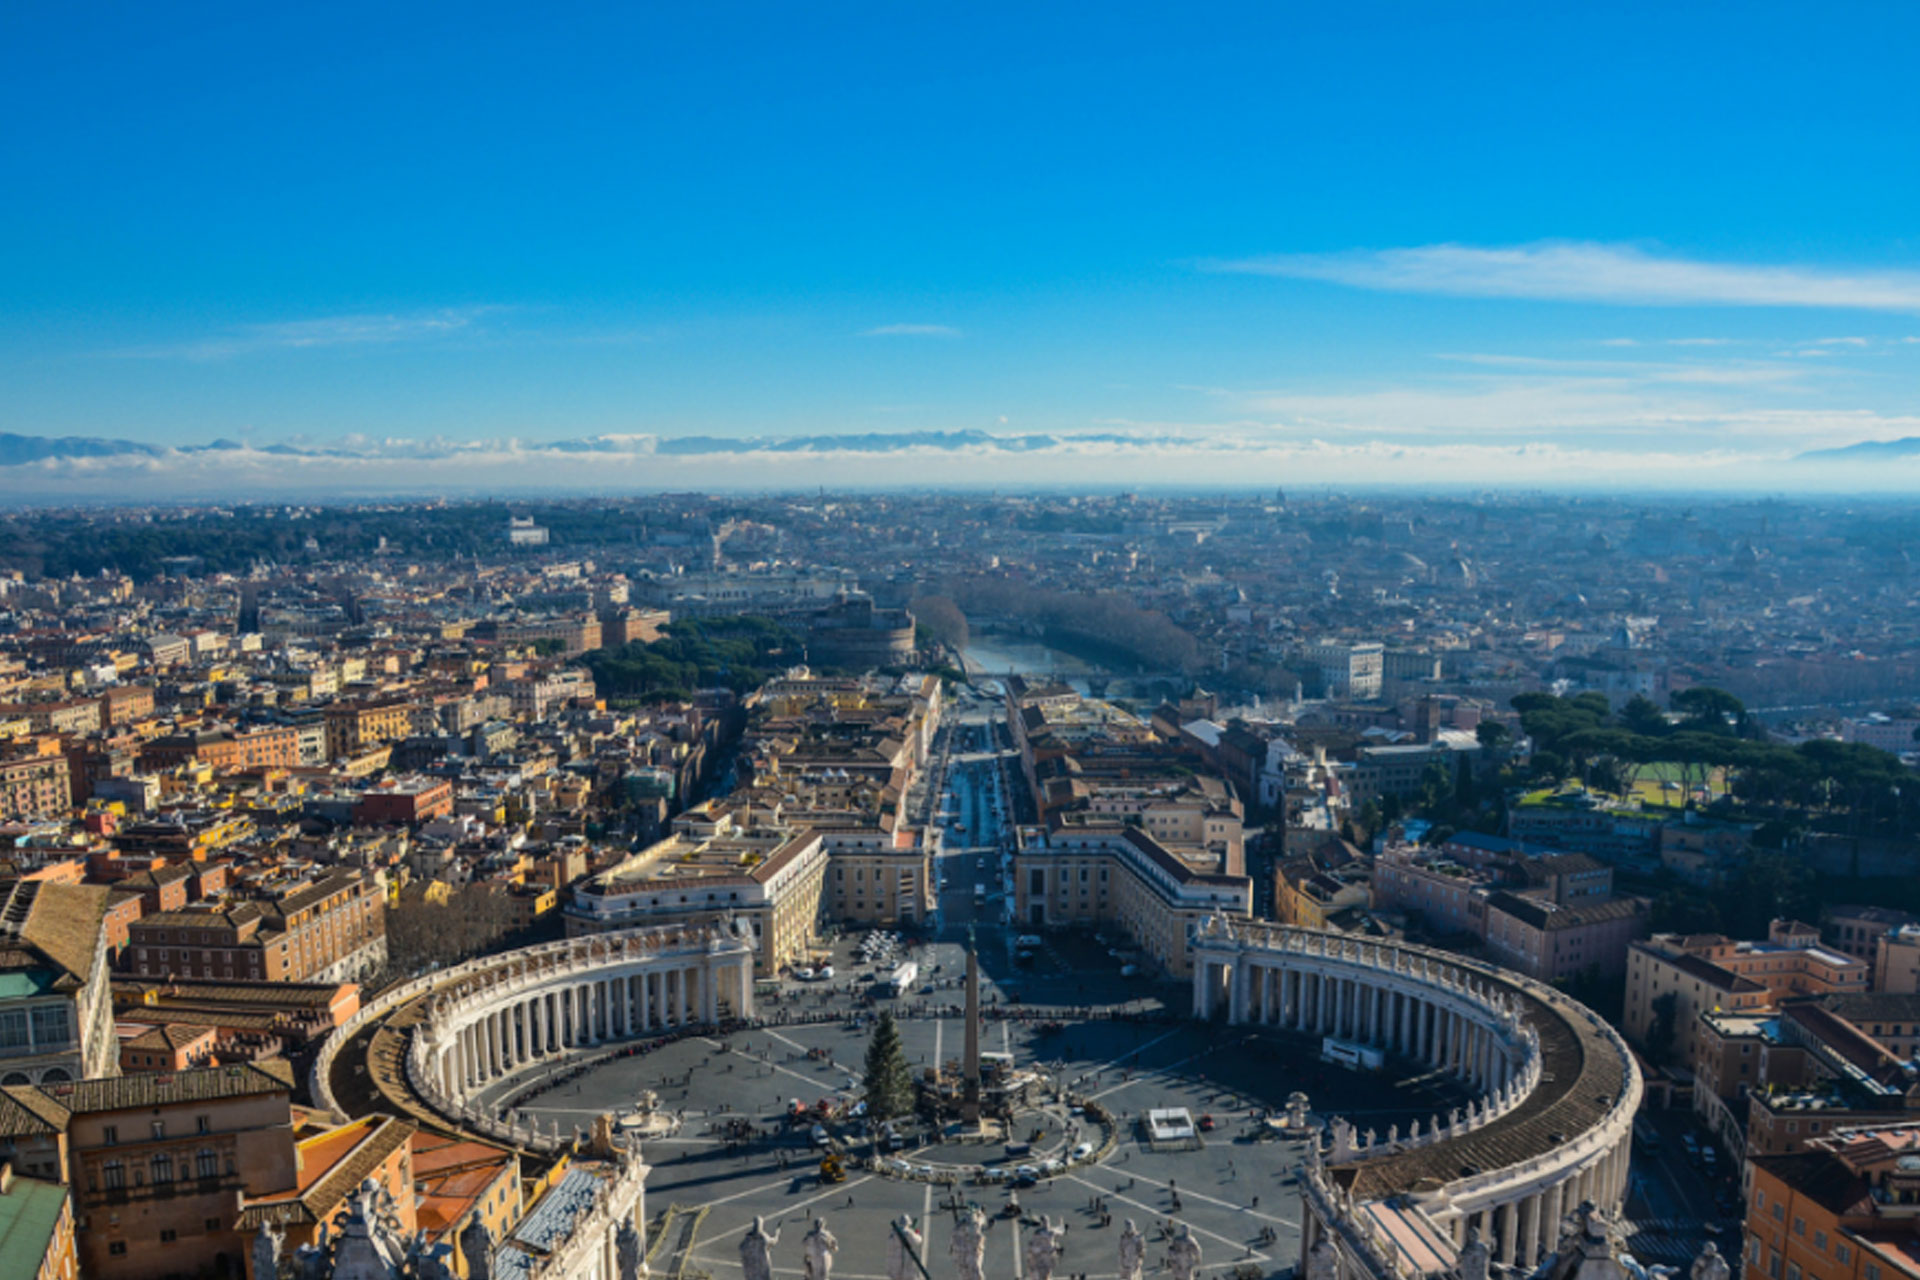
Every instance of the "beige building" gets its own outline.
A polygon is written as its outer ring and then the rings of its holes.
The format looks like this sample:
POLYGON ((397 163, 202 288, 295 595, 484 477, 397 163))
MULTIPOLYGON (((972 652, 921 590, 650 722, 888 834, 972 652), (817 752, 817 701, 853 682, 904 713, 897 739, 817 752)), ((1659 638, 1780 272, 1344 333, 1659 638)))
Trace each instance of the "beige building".
POLYGON ((1873 958, 1873 987, 1875 991, 1897 994, 1920 994, 1920 925, 1908 924, 1896 927, 1875 938, 1873 958))
POLYGON ((1700 1015, 1711 1011, 1748 1012, 1770 1008, 1788 996, 1865 992, 1870 974, 1866 963, 1821 945, 1815 931, 1796 922, 1776 920, 1765 942, 1737 942, 1722 935, 1656 935, 1629 947, 1622 1027, 1630 1039, 1643 1046, 1656 1016, 1656 1002, 1669 993, 1676 995, 1675 1063, 1691 1066, 1696 1047, 1696 1025, 1700 1015))
POLYGON ((756 970, 766 977, 803 960, 817 935, 829 857, 828 841, 819 830, 761 823, 751 811, 738 814, 711 801, 675 818, 672 836, 575 885, 563 912, 567 937, 673 923, 702 923, 734 917, 747 921, 755 938, 756 970))
POLYGON ((159 1274, 188 1274, 238 1266, 245 1258, 246 1241, 238 1223, 243 1197, 273 1192, 293 1182, 296 1166, 291 1116, 292 1068, 283 1061, 85 1082, 57 1094, 42 1090, 5 1090, 16 1105, 47 1117, 64 1129, 68 1151, 68 1179, 76 1199, 82 1269, 90 1280, 142 1280, 159 1274))
POLYGON ((1138 827, 1074 828, 1055 832, 1023 831, 1015 858, 1015 920, 1021 927, 1044 928, 1065 925, 1118 925, 1154 964, 1172 975, 1185 976, 1191 971, 1187 940, 1210 915, 1249 918, 1253 906, 1250 878, 1195 868, 1138 827))

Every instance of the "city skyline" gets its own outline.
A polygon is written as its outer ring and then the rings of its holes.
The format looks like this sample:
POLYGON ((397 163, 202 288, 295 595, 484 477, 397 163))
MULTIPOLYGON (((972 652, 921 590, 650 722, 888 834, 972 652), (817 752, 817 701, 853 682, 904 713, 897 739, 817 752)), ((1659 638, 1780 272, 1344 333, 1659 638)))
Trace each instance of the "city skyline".
POLYGON ((0 146, 0 170, 24 197, 0 209, 0 432, 129 441, 140 448, 0 468, 6 500, 159 496, 917 484, 1363 484, 1887 491, 1911 486, 1908 450, 1809 467, 1801 454, 1920 437, 1920 258, 1904 220, 1916 179, 1897 159, 1916 122, 1897 71, 1914 19, 1892 8, 1813 28, 1784 7, 1572 17, 1497 6, 1451 21, 1391 8, 1337 16, 1236 7, 1174 20, 1149 9, 1109 10, 1097 25, 1013 11, 778 10, 762 6, 638 16, 568 8, 538 26, 505 9, 267 13, 212 5, 185 19, 127 10, 93 27, 46 7, 0 17, 4 104, 18 126, 0 146), (813 446, 742 451, 736 441, 799 439, 813 446))

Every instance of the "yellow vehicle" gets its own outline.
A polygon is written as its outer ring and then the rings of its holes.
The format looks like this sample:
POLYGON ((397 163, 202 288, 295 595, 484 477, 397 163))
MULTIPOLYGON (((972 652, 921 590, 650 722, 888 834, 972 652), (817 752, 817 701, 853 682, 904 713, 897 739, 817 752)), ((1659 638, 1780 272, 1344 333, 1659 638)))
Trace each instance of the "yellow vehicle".
POLYGON ((819 1167, 819 1177, 822 1184, 837 1184, 845 1181, 846 1175, 841 1157, 836 1154, 830 1154, 821 1160, 819 1167))

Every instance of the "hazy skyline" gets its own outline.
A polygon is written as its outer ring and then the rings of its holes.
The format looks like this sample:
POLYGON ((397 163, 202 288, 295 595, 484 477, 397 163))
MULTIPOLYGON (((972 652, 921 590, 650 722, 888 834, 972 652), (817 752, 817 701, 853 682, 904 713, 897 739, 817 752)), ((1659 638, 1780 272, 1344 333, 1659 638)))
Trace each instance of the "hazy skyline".
POLYGON ((0 12, 0 182, 0 431, 180 447, 224 438, 253 448, 0 467, 0 491, 95 492, 141 476, 185 490, 375 487, 406 457, 413 487, 994 483, 1514 483, 1901 488, 1920 462, 1810 470, 1790 461, 1803 452, 1920 435, 1920 244, 1914 239, 1916 105, 1904 67, 1920 18, 1890 5, 1817 22, 1796 6, 1614 8, 1595 16, 1500 4, 1473 9, 1216 7, 1207 10, 724 6, 638 13, 569 6, 105 9, 18 4, 0 12), (650 439, 884 435, 916 432, 1062 437, 1065 444, 659 456, 650 439))

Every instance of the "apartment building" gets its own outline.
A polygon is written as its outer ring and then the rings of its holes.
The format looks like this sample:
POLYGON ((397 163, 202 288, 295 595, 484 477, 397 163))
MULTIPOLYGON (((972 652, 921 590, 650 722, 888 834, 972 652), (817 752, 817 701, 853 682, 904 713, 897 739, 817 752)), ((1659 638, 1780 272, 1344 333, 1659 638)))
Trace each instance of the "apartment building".
POLYGON ((384 900, 377 883, 363 872, 341 868, 316 878, 263 888, 258 897, 231 896, 180 910, 156 913, 133 923, 121 964, 135 976, 306 982, 350 981, 386 962, 384 900))
POLYGON ((5 1091, 14 1104, 60 1132, 67 1152, 65 1175, 76 1201, 81 1267, 88 1280, 145 1280, 156 1275, 210 1273, 237 1266, 245 1257, 246 1239, 238 1224, 243 1197, 286 1185, 295 1176, 291 1100, 295 1077, 289 1063, 275 1061, 166 1074, 143 1074, 36 1089, 5 1091))
POLYGON ((1766 942, 1737 942, 1722 935, 1658 935, 1629 944, 1622 1030, 1635 1042, 1643 1045, 1656 1016, 1656 1002, 1669 993, 1675 997, 1675 1062, 1690 1065, 1694 1058, 1698 1017, 1707 1011, 1748 1012, 1770 1008, 1789 996, 1864 992, 1868 985, 1868 965, 1823 946, 1808 926, 1776 920, 1766 942))
POLYGON ((1876 960, 1879 941, 1891 933, 1909 926, 1920 925, 1920 921, 1908 912, 1880 906, 1848 904, 1829 907, 1824 913, 1823 936, 1828 945, 1849 955, 1871 962, 1876 960))
POLYGON ((372 748, 404 738, 409 732, 413 703, 407 699, 381 701, 341 701, 327 706, 324 710, 328 758, 333 759, 358 756, 372 748))
POLYGON ((1914 1232, 1914 1206, 1920 1203, 1920 1120, 1851 1127, 1823 1136, 1794 1154, 1756 1156, 1751 1160, 1743 1255, 1744 1275, 1779 1280, 1896 1280, 1920 1277, 1920 1247, 1914 1232))
POLYGON ((1546 982, 1590 976, 1612 977, 1625 971, 1629 945, 1648 932, 1648 905, 1644 899, 1628 897, 1565 906, 1548 899, 1503 891, 1492 894, 1486 902, 1486 942, 1493 961, 1546 982))
POLYGON ((0 761, 0 821, 64 818, 73 805, 69 758, 63 754, 30 754, 0 761))
POLYGON ((1378 698, 1382 693, 1385 663, 1385 646, 1378 642, 1350 642, 1328 639, 1303 646, 1302 658, 1319 669, 1324 695, 1329 698, 1363 701, 1378 698))

